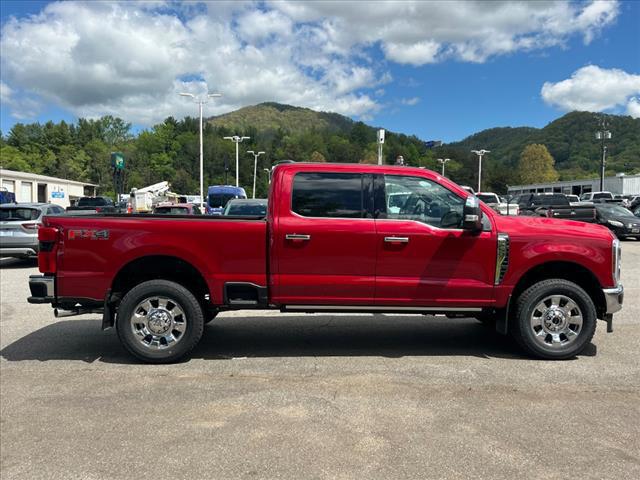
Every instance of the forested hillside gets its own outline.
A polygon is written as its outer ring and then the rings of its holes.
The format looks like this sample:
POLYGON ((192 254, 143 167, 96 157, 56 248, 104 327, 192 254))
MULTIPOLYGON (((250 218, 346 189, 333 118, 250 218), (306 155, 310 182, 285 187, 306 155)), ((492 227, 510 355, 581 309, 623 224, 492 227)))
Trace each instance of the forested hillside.
MULTIPOLYGON (((199 172, 198 142, 198 119, 188 118, 179 121, 169 117, 164 122, 133 135, 130 124, 121 119, 108 116, 95 120, 81 119, 76 123, 17 124, 1 139, 0 166, 7 168, 99 183, 103 194, 111 194, 110 151, 122 151, 126 158, 126 190, 168 179, 177 193, 197 193, 199 172)), ((263 170, 278 160, 353 162, 376 162, 376 128, 337 114, 272 103, 265 103, 207 119, 204 133, 205 184, 209 185, 225 183, 225 165, 229 166, 227 182, 233 184, 235 176, 235 145, 222 137, 243 134, 252 138, 240 144, 240 183, 247 188, 252 184, 253 159, 246 150, 262 150, 268 153, 261 158, 258 170, 258 195, 265 196, 268 177, 263 170)), ((438 169, 437 157, 453 159, 447 165, 447 175, 462 184, 476 185, 477 160, 469 150, 479 148, 491 150, 483 165, 483 188, 501 192, 519 181, 518 160, 526 145, 545 144, 552 155, 561 178, 597 176, 600 153, 599 143, 593 138, 598 125, 598 117, 592 113, 572 112, 541 128, 496 128, 480 132, 463 140, 431 150, 418 137, 388 132, 383 152, 387 164, 402 154, 407 164, 438 169)), ((609 142, 609 172, 640 172, 640 118, 608 116, 613 137, 609 142)))

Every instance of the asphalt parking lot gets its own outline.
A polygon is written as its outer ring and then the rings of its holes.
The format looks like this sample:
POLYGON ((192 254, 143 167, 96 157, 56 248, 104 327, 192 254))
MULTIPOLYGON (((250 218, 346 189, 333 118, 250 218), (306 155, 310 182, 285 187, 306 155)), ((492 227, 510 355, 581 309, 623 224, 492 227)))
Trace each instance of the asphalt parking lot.
POLYGON ((33 262, 2 260, 0 272, 0 441, 1 479, 136 479, 333 478, 339 479, 440 478, 615 479, 640 477, 640 241, 623 243, 623 279, 626 290, 626 307, 616 316, 612 335, 601 321, 586 354, 564 363, 525 359, 513 345, 474 320, 385 315, 283 315, 275 312, 224 314, 205 328, 204 338, 190 360, 177 365, 155 366, 139 364, 126 354, 112 331, 101 332, 98 315, 55 319, 49 306, 27 305, 27 275, 37 273, 33 262))

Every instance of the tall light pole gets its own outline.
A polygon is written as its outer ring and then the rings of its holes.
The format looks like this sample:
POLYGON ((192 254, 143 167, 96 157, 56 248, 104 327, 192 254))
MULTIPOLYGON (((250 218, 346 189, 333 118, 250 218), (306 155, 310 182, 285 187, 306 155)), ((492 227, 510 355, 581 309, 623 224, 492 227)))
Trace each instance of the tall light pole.
POLYGON ((239 187, 239 148, 238 146, 242 141, 246 139, 250 139, 250 137, 246 136, 239 136, 235 135, 237 136, 222 137, 225 139, 230 140, 236 145, 236 187, 239 187))
POLYGON ((271 169, 269 168, 263 168, 263 169, 267 174, 268 181, 268 185, 270 185, 271 179, 271 169))
POLYGON ((207 94, 205 98, 199 98, 191 93, 184 93, 179 93, 180 96, 192 97, 190 98, 194 99, 199 106, 199 141, 200 163, 200 198, 201 196, 200 208, 204 213, 204 205, 203 170, 203 105, 207 102, 209 98, 221 97, 221 94, 217 93, 211 94, 207 94))
POLYGON ((252 198, 256 199, 255 198, 256 186, 257 166, 258 157, 262 154, 266 153, 263 151, 256 152, 252 151, 247 151, 247 153, 252 154, 254 157, 254 167, 253 188, 253 193, 252 198))
POLYGON ((444 159, 438 158, 438 162, 441 163, 442 167, 442 175, 444 178, 445 174, 445 166, 448 161, 450 161, 449 157, 444 159))
POLYGON ((483 191, 481 189, 482 162, 482 158, 486 153, 490 153, 490 151, 488 150, 482 149, 480 150, 474 150, 470 151, 478 155, 479 162, 478 171, 478 188, 477 192, 483 191))
POLYGON ((607 129, 608 125, 604 116, 601 120, 601 130, 597 131, 595 135, 596 139, 601 140, 601 147, 602 151, 600 171, 600 191, 604 191, 604 182, 606 162, 606 157, 607 147, 605 143, 606 139, 611 139, 611 132, 607 129))

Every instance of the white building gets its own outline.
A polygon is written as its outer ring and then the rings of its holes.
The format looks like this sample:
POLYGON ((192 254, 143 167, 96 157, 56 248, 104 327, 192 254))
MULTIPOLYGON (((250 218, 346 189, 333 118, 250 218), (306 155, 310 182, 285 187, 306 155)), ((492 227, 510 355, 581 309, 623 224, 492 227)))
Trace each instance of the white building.
MULTIPOLYGON (((548 192, 580 195, 582 194, 600 190, 600 178, 591 179, 564 181, 534 184, 509 186, 508 189, 509 194, 532 193, 539 193, 548 192)), ((626 175, 621 173, 613 177, 605 177, 604 182, 604 191, 608 191, 614 194, 629 195, 636 195, 640 194, 640 175, 626 175)))
POLYGON ((84 196, 95 196, 97 185, 36 174, 9 170, 5 169, 0 169, 0 188, 14 193, 17 202, 32 202, 53 203, 65 208, 71 205, 71 202, 76 200, 84 196))

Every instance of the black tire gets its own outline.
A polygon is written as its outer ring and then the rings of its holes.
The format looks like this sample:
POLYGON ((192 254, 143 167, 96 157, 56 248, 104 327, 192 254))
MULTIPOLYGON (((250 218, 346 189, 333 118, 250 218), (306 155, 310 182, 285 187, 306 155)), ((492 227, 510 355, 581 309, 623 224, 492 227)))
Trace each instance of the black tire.
POLYGON ((116 319, 116 326, 119 339, 127 351, 139 359, 149 363, 171 363, 180 359, 192 351, 202 337, 204 322, 201 305, 190 291, 181 285, 167 280, 151 280, 137 285, 126 294, 119 306, 116 319), (160 296, 168 299, 175 303, 184 313, 183 320, 187 325, 176 344, 158 347, 145 346, 139 336, 135 334, 130 320, 136 308, 144 300, 154 296, 160 296))
POLYGON ((585 290, 575 283, 561 279, 549 279, 537 283, 526 290, 516 299, 511 331, 513 337, 523 350, 532 356, 543 359, 554 360, 560 360, 572 358, 581 353, 592 339, 596 329, 597 317, 595 305, 585 290), (582 318, 582 326, 576 336, 572 338, 571 342, 565 345, 544 345, 540 337, 545 335, 536 335, 531 320, 537 305, 542 301, 551 296, 563 296, 573 301, 579 308, 582 318))
POLYGON ((211 322, 217 316, 219 312, 218 310, 213 310, 215 311, 206 311, 205 314, 204 319, 204 323, 205 325, 211 322))

